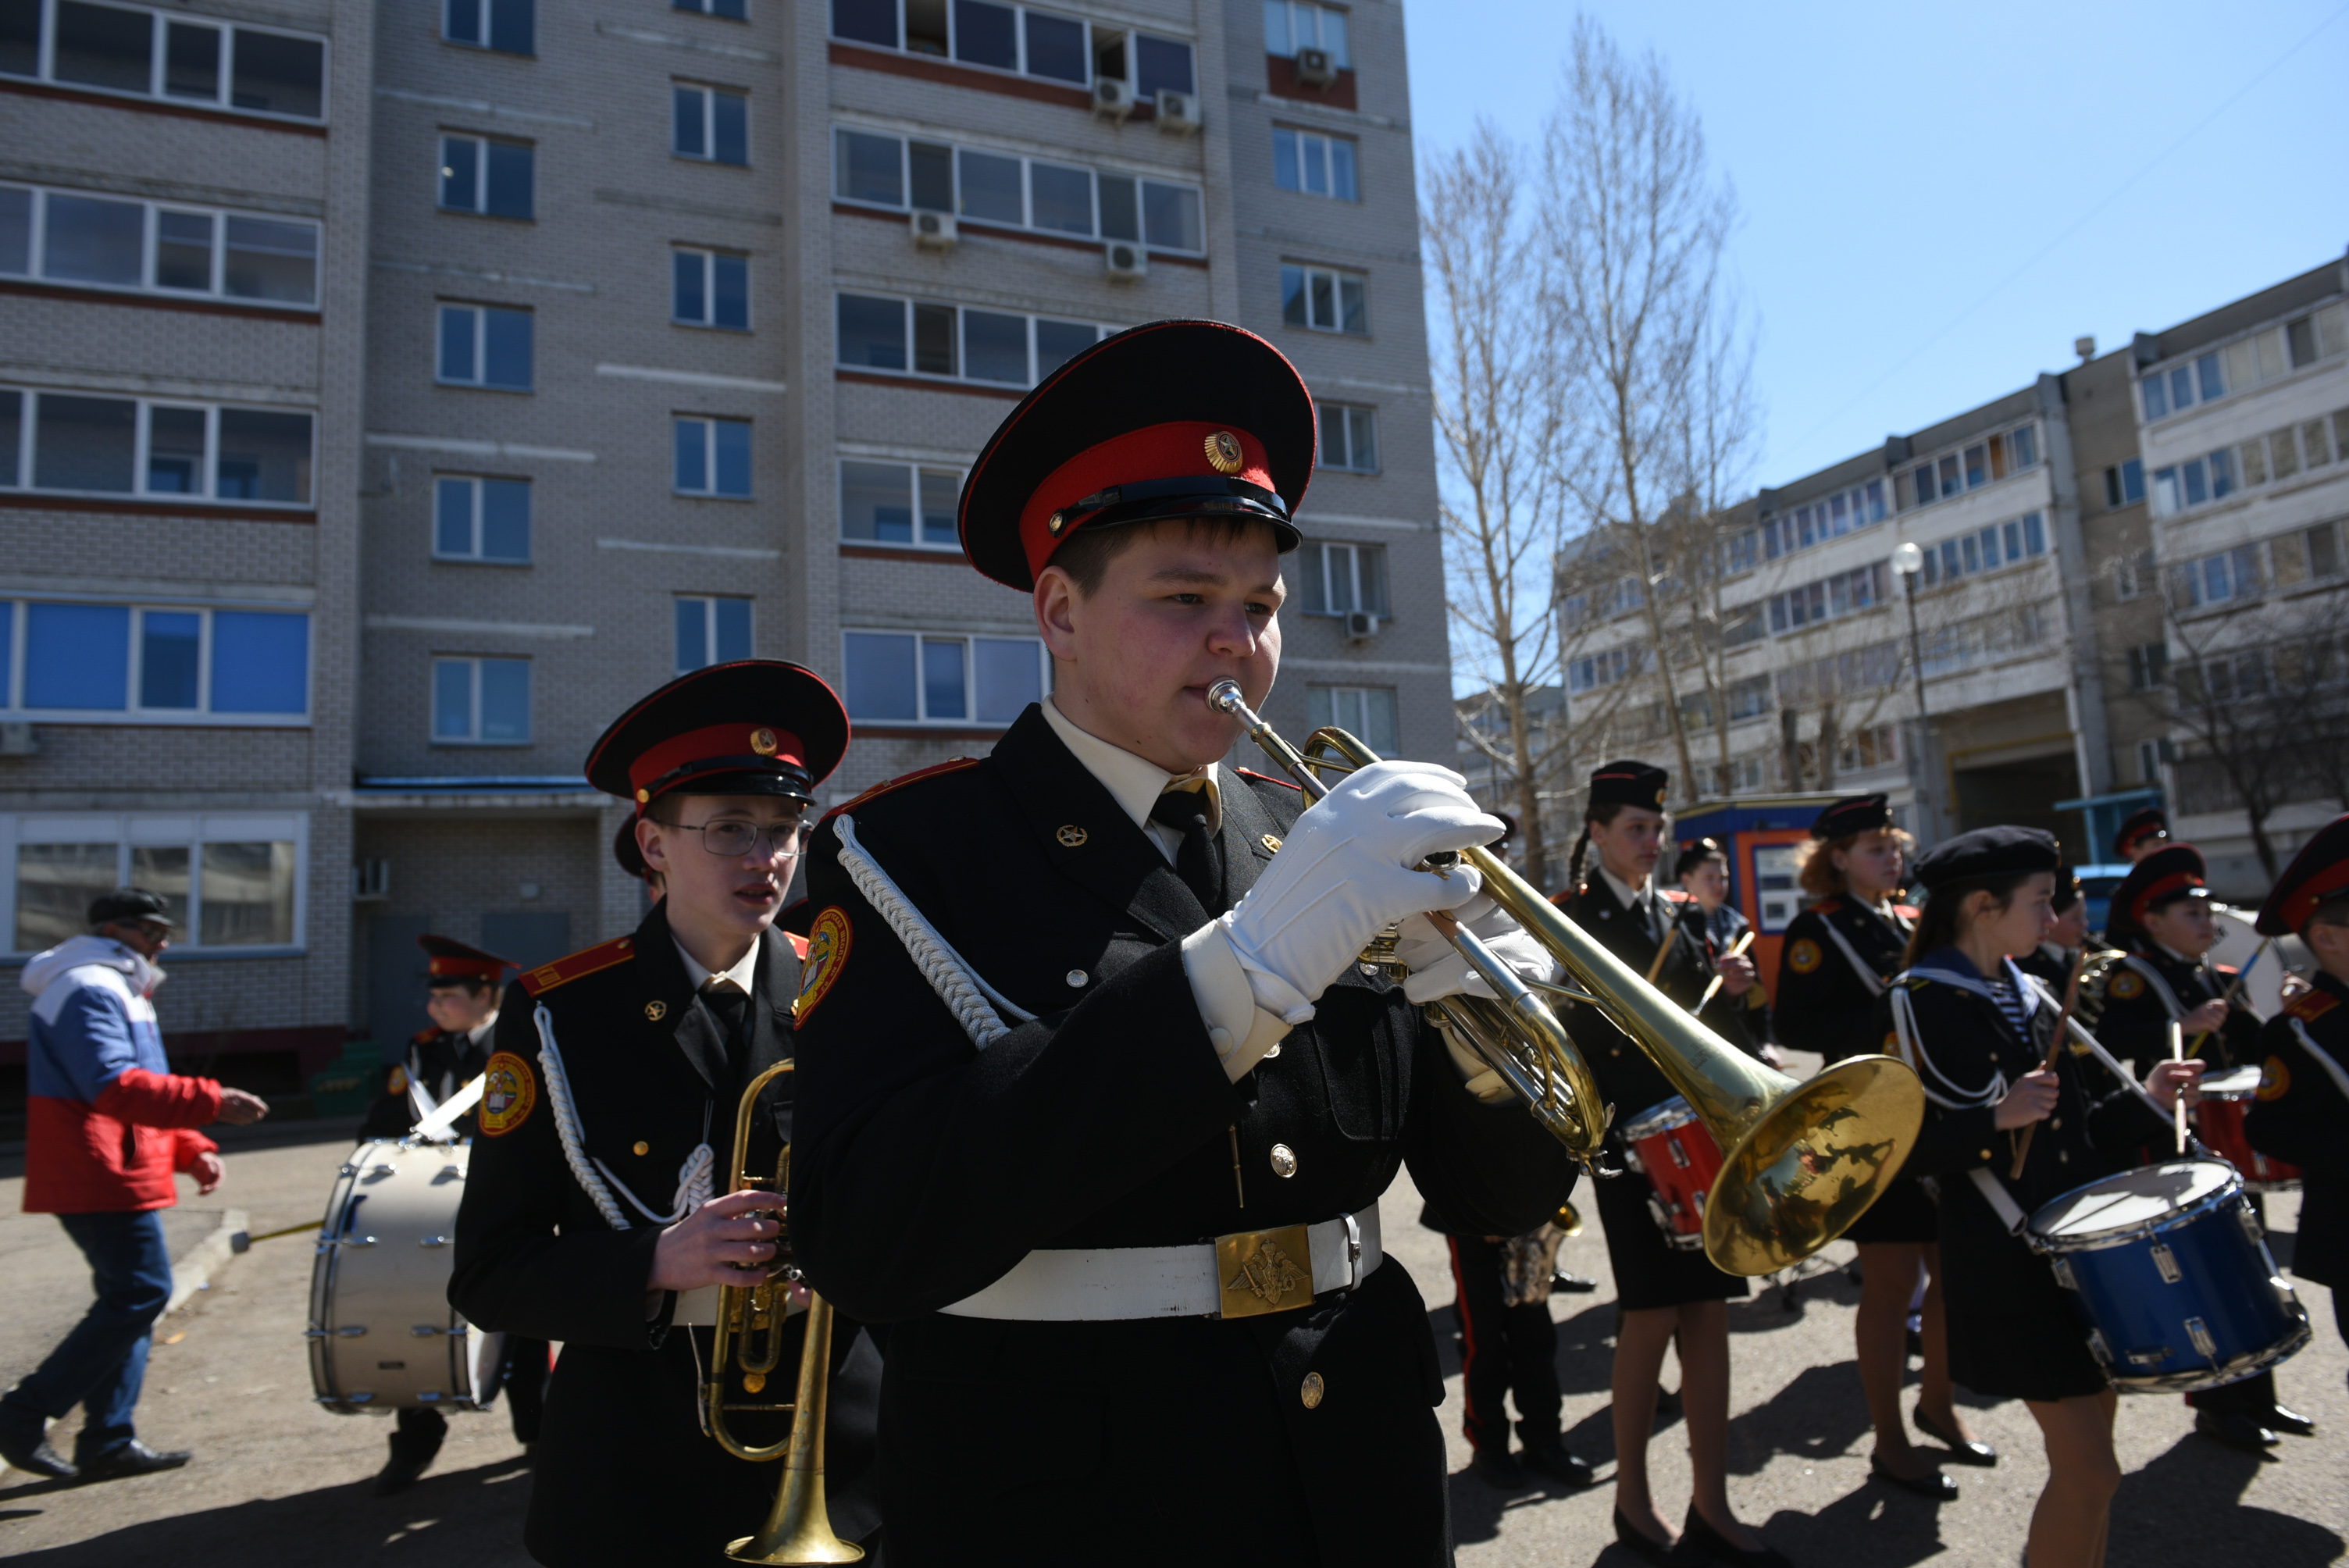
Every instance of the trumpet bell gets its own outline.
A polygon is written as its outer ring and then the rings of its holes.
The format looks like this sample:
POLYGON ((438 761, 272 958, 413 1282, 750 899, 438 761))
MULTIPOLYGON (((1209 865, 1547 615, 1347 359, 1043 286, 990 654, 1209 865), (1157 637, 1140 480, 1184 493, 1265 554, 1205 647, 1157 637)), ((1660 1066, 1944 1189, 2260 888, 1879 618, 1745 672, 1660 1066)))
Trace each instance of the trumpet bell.
POLYGON ((1912 1070, 1892 1057, 1874 1056, 1845 1059, 1806 1080, 1794 1080, 1733 1145, 1707 1199, 1702 1238, 1706 1254, 1724 1273, 1751 1276, 1783 1269, 1816 1251, 1858 1219, 1905 1162, 1921 1122, 1921 1088, 1912 1070))

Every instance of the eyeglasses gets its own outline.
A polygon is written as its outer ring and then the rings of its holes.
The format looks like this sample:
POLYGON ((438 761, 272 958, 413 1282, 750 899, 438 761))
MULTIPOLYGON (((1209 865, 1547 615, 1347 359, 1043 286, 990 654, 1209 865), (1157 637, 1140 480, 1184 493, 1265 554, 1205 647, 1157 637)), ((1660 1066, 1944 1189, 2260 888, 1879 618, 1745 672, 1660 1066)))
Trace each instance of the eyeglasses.
POLYGON ((797 853, 807 824, 802 820, 762 829, 750 822, 728 820, 698 826, 674 824, 681 830, 702 833, 705 851, 718 857, 734 859, 750 858, 763 840, 771 857, 797 853))

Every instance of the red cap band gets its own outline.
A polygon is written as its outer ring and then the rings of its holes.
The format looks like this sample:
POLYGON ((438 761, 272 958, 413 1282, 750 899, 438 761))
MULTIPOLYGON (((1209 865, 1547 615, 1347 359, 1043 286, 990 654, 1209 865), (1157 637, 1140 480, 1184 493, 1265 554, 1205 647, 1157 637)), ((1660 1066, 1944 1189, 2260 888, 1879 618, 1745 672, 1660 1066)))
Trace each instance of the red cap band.
POLYGON ((628 777, 640 806, 647 801, 651 786, 671 774, 698 761, 730 762, 736 767, 750 766, 745 758, 761 758, 806 771, 803 744, 796 733, 771 727, 738 722, 698 728, 671 738, 638 756, 629 766, 628 777))
POLYGON ((429 980, 451 979, 482 979, 495 981, 503 974, 505 965, 498 960, 453 956, 433 955, 429 958, 428 975, 429 980))
POLYGON ((2291 929, 2297 932, 2305 926, 2319 906, 2349 887, 2349 860, 2343 860, 2313 875, 2290 893, 2284 913, 2291 929))
POLYGON ((2190 872, 2181 871, 2152 882, 2133 902, 2128 912, 2131 919, 2141 923, 2146 913, 2156 903, 2181 891, 2202 888, 2206 885, 2204 879, 2190 872))
POLYGON ((1234 478, 1277 492, 1265 448, 1250 432, 1208 422, 1176 421, 1129 432, 1084 450, 1057 468, 1034 491, 1019 517, 1019 537, 1031 573, 1040 573, 1056 550, 1083 525, 1085 514, 1066 514, 1058 531, 1051 527, 1054 515, 1110 487, 1196 475, 1207 482, 1234 478), (1213 449, 1218 443, 1237 440, 1240 456, 1232 466, 1213 449))

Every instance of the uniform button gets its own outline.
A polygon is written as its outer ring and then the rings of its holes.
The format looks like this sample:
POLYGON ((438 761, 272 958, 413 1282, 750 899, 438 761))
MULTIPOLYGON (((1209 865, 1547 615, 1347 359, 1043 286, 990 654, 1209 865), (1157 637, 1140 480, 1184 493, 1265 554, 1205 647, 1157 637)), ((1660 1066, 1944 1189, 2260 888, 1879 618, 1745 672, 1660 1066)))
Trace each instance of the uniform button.
POLYGON ((2051 1118, 2050 1124, 2052 1130, 2060 1130, 2063 1124, 2061 1116, 2051 1118))
POLYGON ((1281 1047, 1280 1044, 1275 1044, 1266 1050, 1262 1059, 1268 1060, 1278 1057, 1281 1053, 1281 1047))
POLYGON ((1307 1409, 1316 1408, 1322 1402, 1326 1390, 1326 1383, 1319 1372, 1310 1372, 1303 1378, 1300 1389, 1300 1399, 1307 1409))
POLYGON ((1080 968, 1071 968, 1064 977, 1066 985, 1072 988, 1081 988, 1087 985, 1090 977, 1086 971, 1080 968))
POLYGON ((1270 1151, 1270 1163, 1276 1175, 1284 1179, 1295 1176, 1299 1167, 1299 1161, 1293 1150, 1284 1144, 1275 1143, 1270 1151))
POLYGON ((647 1155, 649 1151, 649 1143, 641 1140, 635 1142, 633 1146, 633 1153, 640 1157, 647 1155))
POLYGON ((2059 1151, 2058 1158, 2060 1163, 2068 1163, 2068 1151, 2059 1151))
POLYGON ((1985 1161, 1987 1161, 1992 1158, 1992 1150, 1988 1149, 1984 1149, 1980 1151, 1980 1157, 1985 1161))
POLYGON ((1235 1045, 1234 1037, 1229 1030, 1220 1027, 1210 1029, 1208 1036, 1211 1045, 1220 1057, 1229 1055, 1235 1045))

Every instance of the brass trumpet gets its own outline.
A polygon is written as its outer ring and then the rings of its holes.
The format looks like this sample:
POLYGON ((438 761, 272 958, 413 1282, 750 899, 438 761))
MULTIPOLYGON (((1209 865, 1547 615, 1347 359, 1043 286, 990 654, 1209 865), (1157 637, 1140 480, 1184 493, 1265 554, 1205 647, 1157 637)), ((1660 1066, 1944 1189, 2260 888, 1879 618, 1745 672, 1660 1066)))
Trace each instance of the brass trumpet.
MULTIPOLYGON (((783 1475, 769 1514, 758 1533, 730 1542, 725 1553, 736 1562, 780 1565, 848 1563, 863 1560, 863 1549, 836 1536, 829 1523, 824 1490, 824 1439, 833 1313, 830 1304, 811 1292, 793 1400, 789 1403, 729 1404, 725 1383, 730 1364, 742 1374, 745 1390, 756 1396, 780 1362, 786 1342, 790 1288, 796 1273, 787 1269, 746 1286, 720 1286, 709 1370, 700 1396, 707 1429, 728 1453, 750 1462, 783 1460, 783 1475), (792 1413, 792 1426, 784 1441, 765 1445, 745 1444, 728 1427, 727 1413, 792 1413)), ((769 1083, 795 1066, 788 1058, 757 1075, 738 1102, 729 1193, 762 1190, 781 1197, 788 1190, 790 1148, 783 1147, 771 1181, 749 1170, 750 1130, 757 1099, 769 1083)))
MULTIPOLYGON (((1484 892, 1549 951, 1572 983, 1539 988, 1573 1005, 1591 1006, 1646 1053, 1705 1124, 1726 1157, 1705 1201, 1703 1235, 1706 1255, 1727 1273, 1754 1276, 1784 1268, 1825 1246, 1857 1221, 1900 1169, 1917 1139, 1925 1108, 1921 1085, 1909 1066, 1885 1055, 1846 1058, 1806 1080, 1793 1080, 1733 1048, 1582 930, 1487 849, 1472 847, 1460 856, 1482 874, 1484 892)), ((1549 1131, 1587 1164, 1599 1152, 1612 1117, 1578 1049, 1544 999, 1464 927, 1440 914, 1433 921, 1503 1001, 1453 995, 1429 1008, 1496 1072, 1549 1131)), ((1381 759, 1341 728, 1316 729, 1299 753, 1248 707, 1236 682, 1211 686, 1208 705, 1240 720, 1252 738, 1317 801, 1329 792, 1321 773, 1349 773, 1381 759)))

